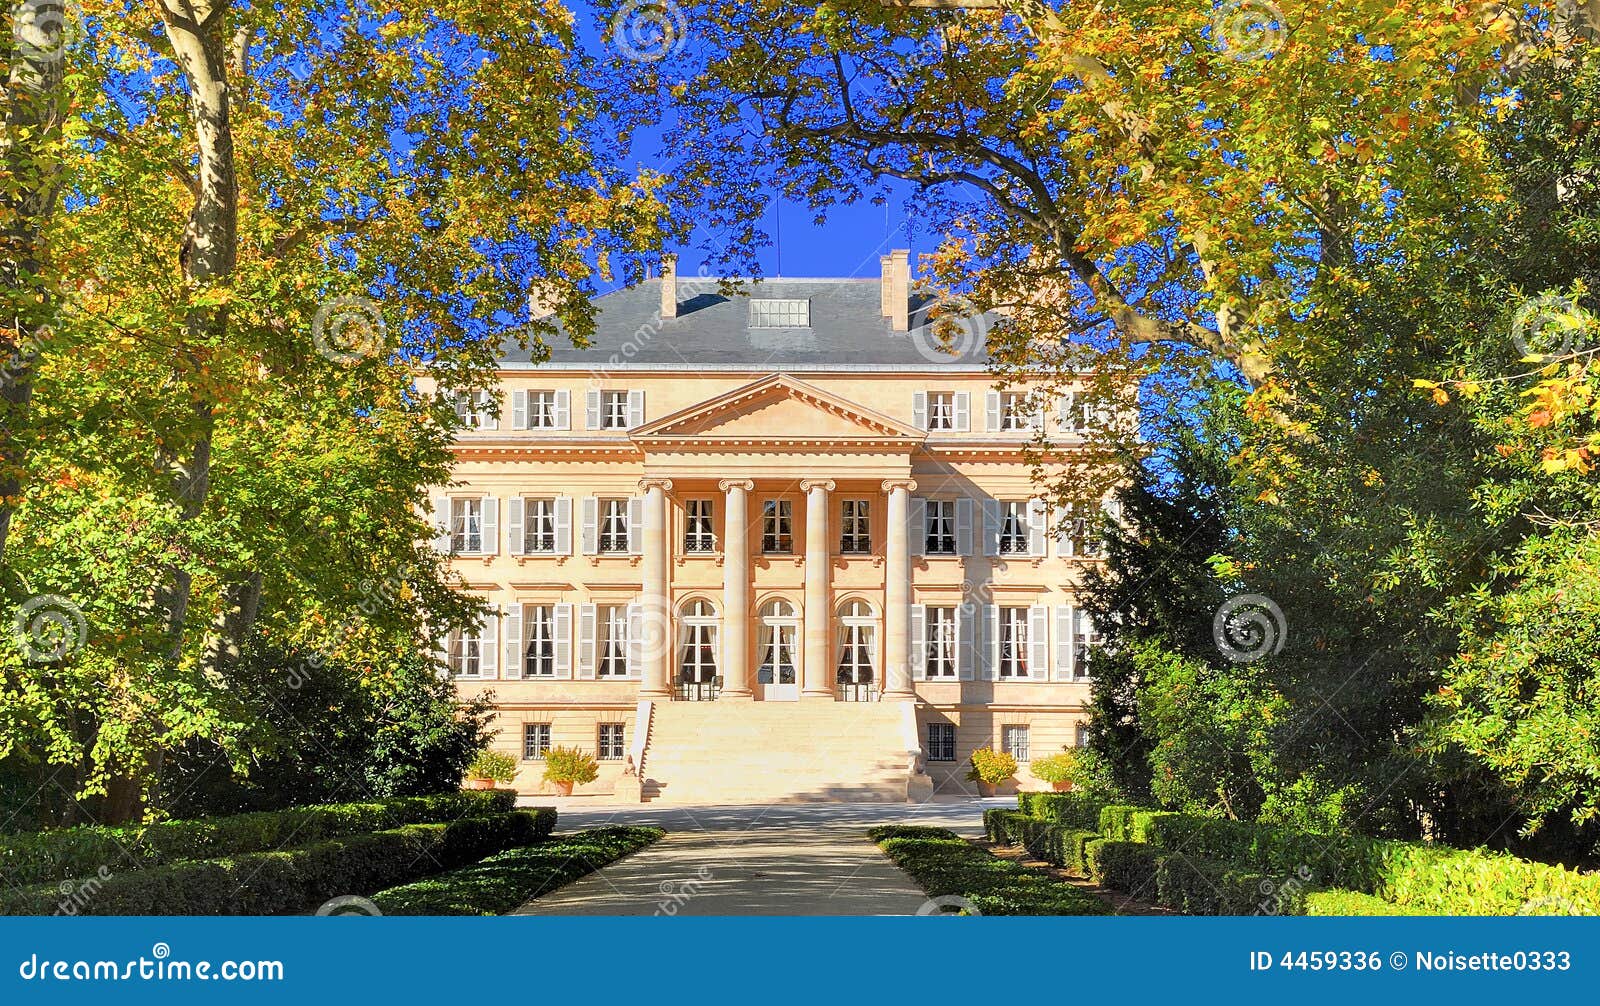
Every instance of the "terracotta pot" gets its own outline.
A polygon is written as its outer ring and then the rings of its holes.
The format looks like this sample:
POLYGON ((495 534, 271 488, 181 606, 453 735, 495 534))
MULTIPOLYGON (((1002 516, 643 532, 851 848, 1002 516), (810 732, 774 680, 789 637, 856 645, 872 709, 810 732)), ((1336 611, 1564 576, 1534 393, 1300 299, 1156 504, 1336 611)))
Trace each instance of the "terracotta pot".
POLYGON ((997 788, 996 784, 985 782, 980 780, 976 783, 981 797, 992 797, 996 795, 997 788))
POLYGON ((574 783, 570 781, 556 781, 552 783, 558 796, 571 796, 574 788, 574 783))
POLYGON ((482 779, 470 778, 465 781, 465 788, 471 790, 489 790, 495 788, 495 781, 491 779, 482 779))
POLYGON ((1069 781, 1057 781, 1052 783, 1053 792, 1066 792, 1071 790, 1073 784, 1069 781))

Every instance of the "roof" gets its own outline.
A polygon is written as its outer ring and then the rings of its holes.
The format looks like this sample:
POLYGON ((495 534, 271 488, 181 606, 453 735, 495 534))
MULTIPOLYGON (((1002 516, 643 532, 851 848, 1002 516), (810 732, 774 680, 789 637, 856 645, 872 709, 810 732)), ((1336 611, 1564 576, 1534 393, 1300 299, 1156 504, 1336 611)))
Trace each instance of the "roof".
MULTIPOLYGON (((953 352, 941 345, 927 319, 934 300, 917 294, 911 297, 909 333, 894 333, 882 312, 878 279, 767 279, 746 286, 744 293, 729 297, 716 292, 716 281, 691 276, 678 278, 678 317, 660 318, 660 278, 596 298, 596 333, 589 348, 578 349, 562 338, 554 341, 545 369, 788 371, 910 370, 921 371, 984 371, 987 363, 983 335, 993 323, 988 315, 954 329, 953 352), (751 328, 750 299, 806 299, 810 301, 810 328, 751 328)), ((503 368, 530 367, 530 353, 509 341, 502 349, 503 368)))

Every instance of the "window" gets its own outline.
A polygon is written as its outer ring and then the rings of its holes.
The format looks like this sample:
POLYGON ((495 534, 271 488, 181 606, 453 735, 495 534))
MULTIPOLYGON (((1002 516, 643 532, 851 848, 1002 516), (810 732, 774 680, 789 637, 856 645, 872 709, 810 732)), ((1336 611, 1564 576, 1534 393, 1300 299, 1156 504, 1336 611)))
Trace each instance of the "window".
POLYGON ((749 328, 811 328, 809 299, 751 299, 750 303, 749 328))
POLYGON ((1010 725, 1003 727, 1002 742, 1003 751, 1010 754, 1019 762, 1026 762, 1030 760, 1029 753, 1029 727, 1025 725, 1010 725))
POLYGON ((527 554, 545 554, 554 553, 556 549, 556 500, 549 498, 524 500, 523 552, 527 554))
MULTIPOLYGON (((713 684, 716 674, 717 623, 715 611, 710 602, 703 600, 694 600, 685 605, 682 614, 682 643, 679 668, 680 684, 687 686, 713 684)), ((693 690, 693 697, 700 697, 699 690, 693 690)))
POLYGON ((529 429, 554 429, 564 424, 558 423, 557 392, 553 390, 543 390, 527 392, 527 425, 529 429))
POLYGON ((483 659, 482 639, 478 633, 459 631, 450 634, 447 645, 447 662, 450 673, 456 678, 477 678, 483 676, 483 659))
POLYGON ((1001 392, 999 404, 999 431, 1031 431, 1037 428, 1037 407, 1030 394, 1021 392, 1001 392))
POLYGON ((703 553, 715 551, 716 543, 713 528, 713 499, 691 499, 686 502, 686 518, 684 551, 690 553, 703 553))
POLYGON ((999 612, 999 656, 998 677, 1003 679, 1010 678, 1027 679, 1029 675, 1028 661, 1029 641, 1029 609, 1025 607, 1000 607, 999 612))
POLYGON ((792 502, 787 500, 769 500, 763 502, 762 551, 766 553, 784 554, 791 553, 793 549, 792 524, 792 502))
POLYGON ((629 527, 629 501, 625 499, 603 499, 598 502, 600 508, 598 545, 600 553, 626 553, 630 552, 629 527))
POLYGON ((610 430, 625 430, 629 428, 628 417, 628 391, 600 391, 600 417, 599 428, 610 430))
POLYGON ((528 760, 536 760, 543 759, 551 748, 551 723, 525 723, 523 735, 523 759, 528 760))
POLYGON ((957 553, 956 514, 956 500, 936 500, 930 499, 925 502, 926 528, 924 550, 927 555, 953 555, 957 553))
POLYGON ((1091 676, 1091 656, 1093 649, 1103 644, 1103 638, 1097 630, 1091 618, 1084 612, 1080 610, 1074 612, 1074 650, 1073 673, 1075 678, 1086 678, 1091 676))
POLYGON ((1075 732, 1074 743, 1077 748, 1084 748, 1088 746, 1088 725, 1080 723, 1075 726, 1075 732))
POLYGON ((864 601, 850 601, 840 608, 839 655, 837 666, 837 682, 840 686, 842 695, 848 699, 871 699, 870 689, 856 686, 870 686, 874 680, 873 668, 876 638, 876 627, 871 608, 864 601))
POLYGON ((523 606, 523 630, 525 638, 524 657, 524 677, 554 677, 556 670, 556 646, 554 622, 554 608, 550 606, 523 606))
POLYGON ((483 552, 483 522, 482 499, 452 499, 450 505, 451 546, 453 551, 459 554, 475 554, 483 552))
POLYGON ((956 428, 955 403, 955 392, 929 392, 927 398, 927 431, 951 431, 956 428))
POLYGON ((797 683, 796 641, 799 625, 797 613, 793 605, 786 600, 773 600, 762 607, 757 651, 761 656, 761 663, 758 668, 758 681, 764 685, 793 685, 797 683))
POLYGON ((926 657, 924 672, 926 679, 953 678, 957 676, 957 610, 953 607, 927 607, 925 611, 926 657))
POLYGON ((597 758, 601 760, 622 760, 625 752, 624 743, 624 723, 600 723, 598 727, 597 758))
POLYGON ((956 760, 956 726, 950 723, 929 723, 928 728, 928 761, 952 762, 956 760))
POLYGON ((628 675, 627 651, 628 647, 628 630, 627 607, 623 605, 603 605, 596 608, 596 673, 598 678, 622 678, 628 675))
POLYGON ((493 430, 496 425, 494 418, 490 413, 491 393, 486 391, 456 393, 453 397, 454 410, 459 421, 465 428, 472 430, 493 430))
POLYGON ((1001 501, 999 505, 1000 509, 1000 522, 998 546, 999 553, 1003 555, 1026 554, 1030 553, 1029 512, 1030 501, 1001 501))
POLYGON ((846 554, 867 554, 871 551, 870 536, 870 502, 864 499, 846 499, 841 501, 842 512, 840 552, 846 554))

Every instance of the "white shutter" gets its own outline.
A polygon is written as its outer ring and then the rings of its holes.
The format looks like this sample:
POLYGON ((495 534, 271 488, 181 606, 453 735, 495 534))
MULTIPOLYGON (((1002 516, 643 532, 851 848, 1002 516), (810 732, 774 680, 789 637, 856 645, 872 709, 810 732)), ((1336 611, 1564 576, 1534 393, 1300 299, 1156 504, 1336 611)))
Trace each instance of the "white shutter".
POLYGON ((600 429, 601 409, 601 391, 592 389, 586 392, 585 400, 586 410, 586 430, 596 430, 600 429))
MULTIPOLYGON (((1081 609, 1077 609, 1075 613, 1074 623, 1077 631, 1077 638, 1087 639, 1093 636, 1093 623, 1091 617, 1081 609)), ((1090 669, 1087 665, 1082 667, 1074 666, 1073 670, 1076 679, 1082 679, 1090 676, 1090 669)))
POLYGON ((579 679, 591 680, 596 678, 596 665, 597 633, 596 628, 597 612, 595 604, 581 604, 579 608, 579 649, 576 676, 579 679))
POLYGON ((926 431, 928 426, 927 393, 922 391, 913 392, 913 424, 916 428, 926 431))
POLYGON ((560 603, 552 606, 551 626, 554 648, 554 677, 561 679, 570 679, 573 675, 573 605, 569 603, 560 603))
POLYGON ((986 498, 982 500, 983 514, 983 552, 985 556, 993 557, 999 555, 999 541, 1001 524, 1000 519, 1000 502, 994 499, 986 498))
POLYGON ((519 679, 523 677, 524 660, 522 622, 522 604, 514 603, 508 608, 505 620, 505 650, 504 677, 508 679, 519 679))
POLYGON ((1036 393, 1031 404, 1033 408, 1030 419, 1030 429, 1040 432, 1044 429, 1047 411, 1047 401, 1044 395, 1036 393))
POLYGON ((497 393, 485 391, 479 393, 479 400, 480 406, 483 410, 483 418, 479 429, 493 431, 498 429, 498 420, 486 411, 488 406, 491 402, 497 402, 497 393))
POLYGON ((998 432, 1001 428, 1001 399, 999 391, 986 391, 986 406, 987 432, 998 432))
POLYGON ((1074 413, 1076 406, 1076 395, 1072 391, 1058 397, 1058 423, 1063 431, 1075 431, 1074 413))
POLYGON ((629 430, 644 424, 644 390, 630 390, 627 395, 627 423, 629 430))
POLYGON ((907 532, 909 545, 909 553, 913 556, 920 556, 924 554, 927 534, 927 499, 913 496, 910 500, 907 532))
POLYGON ((554 392, 554 404, 552 418, 552 427, 557 430, 568 430, 570 426, 570 390, 562 389, 554 392))
POLYGON ((629 603, 626 612, 627 637, 625 653, 627 677, 634 679, 642 678, 644 661, 643 644, 644 640, 643 607, 640 603, 629 603))
POLYGON ((978 610, 977 606, 970 604, 961 604, 957 610, 957 643, 958 679, 965 681, 975 680, 977 667, 981 661, 981 652, 979 647, 978 610))
POLYGON ((1049 670, 1048 623, 1049 623, 1048 608, 1042 605, 1030 606, 1028 613, 1029 637, 1029 651, 1028 655, 1030 679, 1040 681, 1048 680, 1049 670))
POLYGON ((925 676, 927 657, 926 606, 912 603, 909 607, 909 658, 911 665, 911 677, 915 680, 922 680, 925 676))
POLYGON ((973 531, 973 499, 966 497, 961 497, 956 500, 956 515, 956 546, 958 554, 964 556, 972 556, 974 552, 973 531))
POLYGON ((449 633, 444 633, 438 639, 433 651, 434 657, 438 665, 438 675, 442 678, 447 679, 451 677, 449 666, 449 633))
POLYGON ((1029 556, 1042 559, 1046 554, 1046 532, 1048 524, 1048 509, 1043 500, 1033 499, 1028 501, 1028 514, 1029 556))
POLYGON ((498 608, 491 608, 482 620, 480 635, 480 663, 482 676, 486 678, 498 678, 499 652, 498 633, 499 617, 498 608))
POLYGON ((971 396, 969 392, 959 392, 954 395, 954 416, 953 429, 957 432, 971 432, 971 396))
POLYGON ((984 680, 999 680, 1000 629, 999 624, 1000 610, 998 605, 985 605, 984 610, 983 624, 981 628, 980 651, 983 655, 984 659, 980 668, 980 678, 984 680))
POLYGON ((593 555, 598 553, 598 523, 599 501, 596 497, 583 497, 581 511, 582 515, 581 542, 582 553, 586 555, 593 555))
POLYGON ((446 496, 432 496, 429 520, 435 532, 432 541, 432 546, 436 552, 448 554, 451 548, 450 519, 450 499, 446 496))
POLYGON ((513 390, 512 395, 512 429, 517 430, 525 430, 529 427, 528 404, 528 392, 524 390, 513 390))
POLYGON ((507 514, 508 554, 515 555, 521 555, 524 551, 524 501, 522 497, 518 496, 507 499, 507 514))
POLYGON ((498 497, 488 496, 481 499, 481 519, 482 555, 495 555, 499 551, 498 497))
POLYGON ((1069 605, 1058 605, 1055 610, 1055 632, 1056 630, 1054 680, 1071 680, 1073 673, 1073 608, 1069 605))
POLYGON ((628 549, 630 554, 639 555, 643 554, 644 548, 644 497, 636 497, 628 498, 627 505, 627 519, 628 549))
POLYGON ((572 501, 570 497, 557 497, 554 502, 555 512, 554 518, 555 528, 554 552, 558 555, 570 555, 572 551, 572 501))

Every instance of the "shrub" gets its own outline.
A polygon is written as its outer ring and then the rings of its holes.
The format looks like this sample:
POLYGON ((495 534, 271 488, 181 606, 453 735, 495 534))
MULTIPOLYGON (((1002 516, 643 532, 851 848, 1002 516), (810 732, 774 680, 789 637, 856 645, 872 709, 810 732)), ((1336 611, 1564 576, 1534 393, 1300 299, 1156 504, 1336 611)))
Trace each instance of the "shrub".
POLYGON ((507 784, 514 780, 517 769, 517 761, 508 753, 490 750, 484 750, 479 752, 467 769, 467 777, 474 779, 485 779, 507 784))
MULTIPOLYGON (((554 829, 555 811, 544 809, 465 818, 447 823, 409 825, 395 829, 347 836, 288 850, 252 853, 109 875, 90 893, 74 903, 71 914, 118 915, 267 915, 305 912, 336 896, 370 893, 429 873, 474 861, 504 849, 539 841, 554 829)), ((53 884, 0 893, 0 914, 53 914, 62 909, 63 892, 53 884)))
POLYGON ((1070 750, 1035 759, 1030 765, 1030 772, 1036 779, 1054 784, 1075 782, 1077 758, 1070 750))
POLYGON ((1107 805, 1101 809, 1097 828, 1107 840, 1121 842, 1132 841, 1132 819, 1135 814, 1153 812, 1148 808, 1130 805, 1107 805))
POLYGON ((1054 865, 1061 866, 1080 876, 1087 876, 1087 863, 1084 857, 1084 848, 1087 843, 1100 838, 1098 832, 1075 829, 1006 809, 991 809, 984 812, 985 829, 992 842, 1023 845, 1031 854, 1054 865))
POLYGON ((1421 915, 1425 913, 1394 904, 1373 895, 1344 890, 1310 892, 1305 898, 1304 913, 1311 916, 1396 916, 1421 915))
POLYGON ((994 856, 943 829, 898 826, 872 829, 868 835, 932 897, 960 897, 969 902, 978 913, 989 915, 1108 915, 1108 906, 1092 894, 1057 879, 1045 871, 1032 869, 994 856))
POLYGON ((1101 810, 1105 805, 1104 801, 1080 792, 1061 793, 1018 793, 1018 808, 1030 816, 1084 830, 1099 831, 1101 810))
POLYGON ((87 827, 0 836, 0 873, 16 886, 94 876, 103 868, 118 874, 184 861, 256 852, 292 842, 302 845, 340 836, 509 811, 517 798, 511 791, 475 791, 389 799, 382 802, 309 806, 189 821, 172 821, 131 827, 87 827))
POLYGON ((546 764, 543 779, 553 782, 570 782, 576 784, 586 784, 594 781, 598 775, 598 764, 594 756, 574 747, 555 747, 546 752, 546 764))
POLYGON ((1085 854, 1090 876, 1097 884, 1150 900, 1154 896, 1157 852, 1148 845, 1108 839, 1087 842, 1085 854))
POLYGON ((997 785, 1014 776, 1018 767, 1015 758, 1007 753, 995 751, 989 748, 979 748, 972 753, 970 766, 967 776, 968 780, 993 785, 997 785))

